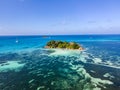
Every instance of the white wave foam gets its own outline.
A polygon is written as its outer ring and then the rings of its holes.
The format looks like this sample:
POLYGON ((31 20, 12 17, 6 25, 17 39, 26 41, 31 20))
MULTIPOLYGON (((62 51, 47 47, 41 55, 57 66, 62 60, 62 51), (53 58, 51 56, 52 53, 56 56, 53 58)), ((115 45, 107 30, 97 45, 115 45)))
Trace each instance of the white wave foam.
POLYGON ((106 61, 106 65, 107 64, 112 66, 114 64, 110 61, 106 61))
POLYGON ((0 64, 0 72, 6 72, 10 70, 20 71, 19 70, 26 64, 19 63, 19 61, 8 61, 5 63, 0 64))
POLYGON ((119 66, 111 65, 105 65, 107 64, 103 62, 103 63, 98 64, 94 63, 88 63, 90 64, 102 66, 111 68, 120 69, 120 67, 119 66))
POLYGON ((51 56, 79 56, 81 51, 79 50, 72 50, 60 49, 51 49, 49 50, 54 50, 54 52, 49 55, 51 56))
POLYGON ((49 49, 47 50, 51 50, 55 51, 49 54, 51 56, 74 56, 78 58, 77 60, 82 61, 84 63, 88 63, 98 65, 109 67, 114 68, 120 69, 120 67, 118 65, 114 64, 112 63, 114 62, 108 61, 104 62, 101 58, 97 58, 91 54, 84 51, 77 50, 73 50, 59 49, 49 49), (91 59, 91 61, 87 61, 90 60, 91 59))
MULTIPOLYGON (((90 55, 91 56, 93 57, 89 57, 89 54, 90 53, 85 53, 88 54, 88 57, 85 58, 93 60, 91 62, 87 62, 87 61, 86 59, 86 63, 98 65, 112 68, 120 69, 120 67, 119 63, 115 62, 115 63, 111 61, 107 60, 104 60, 104 61, 100 58, 94 58, 96 57, 91 54, 90 55)), ((84 57, 84 56, 83 55, 83 57, 84 57)))
POLYGON ((36 89, 39 90, 44 89, 46 87, 44 86, 40 86, 36 89))
POLYGON ((36 79, 31 79, 28 83, 30 84, 31 83, 36 79))
POLYGON ((112 76, 110 73, 106 73, 102 76, 105 77, 107 77, 111 79, 116 77, 112 76))
POLYGON ((99 58, 95 58, 93 59, 94 63, 101 63, 103 61, 99 58))
MULTIPOLYGON (((80 83, 84 83, 85 81, 89 79, 90 80, 92 85, 94 86, 93 89, 94 90, 102 90, 97 86, 100 86, 104 88, 107 88, 103 85, 108 84, 112 84, 114 83, 108 80, 103 80, 99 78, 95 78, 93 77, 88 73, 87 72, 83 67, 78 68, 80 67, 78 66, 72 65, 71 68, 72 69, 76 71, 77 71, 77 73, 81 76, 85 78, 82 80, 80 80, 80 83)), ((82 90, 89 90, 89 81, 88 83, 84 85, 84 89, 82 90), (87 86, 87 84, 88 84, 88 85, 87 86)))

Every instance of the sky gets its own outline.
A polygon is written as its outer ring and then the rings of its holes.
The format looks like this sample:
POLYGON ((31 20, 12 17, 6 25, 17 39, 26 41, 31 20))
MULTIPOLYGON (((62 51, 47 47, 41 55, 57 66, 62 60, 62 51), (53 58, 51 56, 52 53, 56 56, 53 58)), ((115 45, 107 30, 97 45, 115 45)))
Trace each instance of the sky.
POLYGON ((0 35, 65 35, 92 34, 120 34, 120 0, 0 0, 0 35))

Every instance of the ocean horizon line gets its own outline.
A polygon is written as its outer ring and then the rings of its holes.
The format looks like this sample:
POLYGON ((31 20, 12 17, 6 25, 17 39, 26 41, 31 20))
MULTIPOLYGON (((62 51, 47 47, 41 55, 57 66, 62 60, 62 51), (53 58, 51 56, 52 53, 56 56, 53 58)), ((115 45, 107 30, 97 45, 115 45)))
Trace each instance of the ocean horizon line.
POLYGON ((31 35, 32 34, 26 35, 25 35, 19 34, 21 35, 0 35, 0 37, 7 36, 74 36, 83 35, 81 36, 88 35, 94 35, 92 36, 96 35, 100 36, 98 35, 103 35, 104 36, 105 35, 109 35, 107 36, 112 35, 120 35, 120 34, 52 34, 54 35, 50 34, 52 35, 45 34, 41 34, 35 35, 37 34, 31 35))

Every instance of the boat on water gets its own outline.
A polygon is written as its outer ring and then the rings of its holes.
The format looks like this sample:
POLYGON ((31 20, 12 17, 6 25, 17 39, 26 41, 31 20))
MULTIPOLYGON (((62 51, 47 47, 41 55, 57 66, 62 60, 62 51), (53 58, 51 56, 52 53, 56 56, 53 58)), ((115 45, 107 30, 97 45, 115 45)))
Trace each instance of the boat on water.
POLYGON ((15 42, 18 43, 20 41, 16 40, 15 42))

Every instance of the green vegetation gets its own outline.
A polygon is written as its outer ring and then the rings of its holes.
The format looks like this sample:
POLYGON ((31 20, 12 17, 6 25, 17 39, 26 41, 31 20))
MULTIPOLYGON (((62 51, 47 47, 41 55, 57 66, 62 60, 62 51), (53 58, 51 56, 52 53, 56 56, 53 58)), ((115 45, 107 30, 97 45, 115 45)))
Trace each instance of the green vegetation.
POLYGON ((65 42, 61 41, 56 41, 52 40, 50 41, 46 44, 46 48, 56 48, 69 49, 82 49, 80 45, 74 42, 69 42, 63 41, 65 42))

